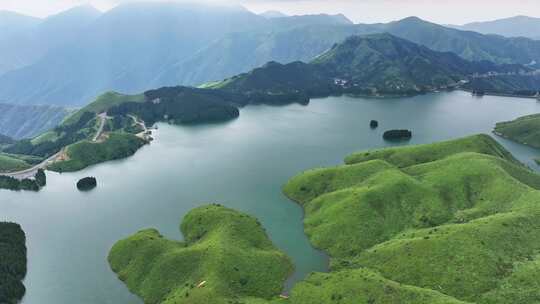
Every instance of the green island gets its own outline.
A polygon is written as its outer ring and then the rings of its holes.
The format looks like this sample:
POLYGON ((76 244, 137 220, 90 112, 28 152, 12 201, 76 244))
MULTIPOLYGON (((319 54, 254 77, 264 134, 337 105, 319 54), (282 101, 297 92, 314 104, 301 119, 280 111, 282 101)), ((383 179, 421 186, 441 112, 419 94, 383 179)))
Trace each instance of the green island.
POLYGON ((359 303, 494 303, 537 303, 540 296, 540 177, 522 165, 498 143, 486 134, 438 143, 359 152, 347 157, 343 166, 306 171, 291 179, 283 188, 285 194, 305 209, 305 231, 314 246, 327 252, 330 257, 330 273, 313 273, 293 287, 288 297, 278 298, 281 285, 292 266, 283 255, 274 250, 255 219, 223 207, 213 206, 198 208, 187 215, 181 227, 187 242, 165 241, 156 230, 146 230, 116 244, 111 251, 109 261, 112 268, 134 293, 142 297, 146 303, 359 303), (239 280, 246 273, 259 273, 259 281, 252 282, 263 289, 247 293, 239 280), (273 253, 242 255, 258 243, 273 253), (280 273, 261 271, 260 267, 268 267, 280 273), (263 255, 274 259, 258 261, 263 255), (206 280, 202 288, 195 287, 206 280))
POLYGON ((79 191, 89 191, 97 187, 97 181, 95 177, 86 177, 79 180, 76 185, 79 191))
POLYGON ((22 282, 26 275, 27 268, 26 243, 26 237, 24 232, 18 224, 5 222, 0 222, 0 303, 13 304, 18 303, 22 298, 26 291, 25 287, 22 282))
POLYGON ((254 217, 217 205, 210 205, 195 209, 188 213, 182 221, 181 228, 185 241, 180 242, 164 239, 156 229, 143 230, 130 237, 115 244, 111 250, 108 258, 111 268, 128 287, 133 292, 141 297, 147 303, 263 303, 278 296, 282 290, 284 282, 293 270, 292 262, 272 244, 261 225, 254 217))

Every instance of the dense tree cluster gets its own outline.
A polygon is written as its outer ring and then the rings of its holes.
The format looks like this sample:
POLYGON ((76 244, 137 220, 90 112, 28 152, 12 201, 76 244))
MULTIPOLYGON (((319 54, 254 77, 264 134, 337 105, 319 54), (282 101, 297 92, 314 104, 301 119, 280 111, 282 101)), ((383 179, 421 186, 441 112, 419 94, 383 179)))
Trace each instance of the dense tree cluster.
POLYGON ((487 77, 482 77, 474 78, 463 87, 471 91, 482 91, 488 94, 498 94, 519 96, 526 97, 535 97, 540 91, 540 75, 522 75, 518 74, 514 75, 511 74, 507 75, 498 75, 487 77))
POLYGON ((124 116, 128 114, 132 114, 144 120, 147 124, 151 125, 159 121, 170 121, 177 124, 188 124, 225 121, 239 117, 239 109, 233 104, 237 102, 244 105, 247 97, 218 90, 214 90, 180 87, 167 87, 161 89, 149 91, 145 93, 147 101, 142 103, 136 102, 127 102, 116 106, 109 109, 108 114, 115 116, 124 116))
POLYGON ((38 169, 38 170, 35 176, 35 180, 38 186, 40 187, 44 187, 46 184, 46 175, 43 169, 38 169))
POLYGON ((0 303, 16 303, 25 295, 25 288, 22 282, 26 274, 27 268, 27 260, 26 238, 24 232, 18 224, 12 223, 0 222, 0 303))
POLYGON ((91 190, 97 186, 97 181, 95 177, 87 177, 80 179, 77 183, 77 188, 82 191, 87 191, 91 190))
POLYGON ((0 189, 4 189, 18 191, 24 190, 27 191, 38 191, 46 185, 46 177, 45 172, 40 168, 33 179, 25 179, 21 180, 8 176, 0 176, 0 189))

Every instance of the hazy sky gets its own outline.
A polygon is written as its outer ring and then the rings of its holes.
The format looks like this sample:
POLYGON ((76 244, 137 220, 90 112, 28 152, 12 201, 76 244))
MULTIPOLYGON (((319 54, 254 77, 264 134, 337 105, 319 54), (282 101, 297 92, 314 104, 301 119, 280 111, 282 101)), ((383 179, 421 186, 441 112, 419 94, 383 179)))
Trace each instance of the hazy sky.
MULTIPOLYGON (((439 23, 463 24, 468 22, 489 20, 518 15, 526 15, 540 17, 540 0, 211 0, 220 3, 237 3, 243 5, 253 11, 260 12, 267 10, 278 10, 288 14, 329 13, 342 13, 356 22, 384 22, 394 20, 413 15, 439 23)), ((102 10, 107 10, 123 2, 128 2, 133 0, 0 0, 0 10, 10 10, 30 15, 43 17, 69 8, 76 5, 90 4, 102 10)))

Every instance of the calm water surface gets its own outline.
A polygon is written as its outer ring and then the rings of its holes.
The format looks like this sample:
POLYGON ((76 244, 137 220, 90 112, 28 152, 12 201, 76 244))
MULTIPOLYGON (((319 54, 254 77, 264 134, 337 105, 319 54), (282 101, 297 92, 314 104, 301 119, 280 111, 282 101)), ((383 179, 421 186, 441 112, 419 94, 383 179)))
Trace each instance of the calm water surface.
MULTIPOLYGON (((463 92, 452 92, 401 99, 382 100, 340 97, 313 100, 309 106, 292 105, 283 107, 251 106, 243 109, 239 120, 222 125, 187 127, 160 125, 154 142, 129 159, 102 164, 74 174, 48 174, 49 185, 39 193, 23 193, 0 191, 0 220, 17 221, 27 233, 29 253, 29 271, 25 283, 28 291, 23 304, 48 304, 71 303, 87 304, 106 303, 114 304, 141 303, 139 299, 131 294, 109 269, 106 260, 107 253, 114 242, 147 227, 157 227, 167 238, 182 239, 178 227, 181 219, 189 210, 202 204, 215 202, 244 211, 259 218, 275 243, 292 257, 297 269, 289 284, 299 280, 312 271, 326 271, 327 263, 325 256, 311 247, 302 230, 302 208, 284 198, 280 188, 290 177, 307 168, 338 165, 347 154, 364 149, 388 146, 380 137, 385 129, 406 128, 413 130, 414 136, 410 144, 427 143, 483 132, 490 133, 496 121, 509 120, 522 115, 540 112, 540 104, 533 100, 494 97, 474 98, 463 92), (75 182, 83 176, 96 176, 100 187, 89 193, 77 192, 75 182), (368 123, 372 118, 380 121, 379 129, 371 130, 368 123)), ((531 158, 540 155, 539 151, 499 139, 516 157, 536 169, 531 158)))

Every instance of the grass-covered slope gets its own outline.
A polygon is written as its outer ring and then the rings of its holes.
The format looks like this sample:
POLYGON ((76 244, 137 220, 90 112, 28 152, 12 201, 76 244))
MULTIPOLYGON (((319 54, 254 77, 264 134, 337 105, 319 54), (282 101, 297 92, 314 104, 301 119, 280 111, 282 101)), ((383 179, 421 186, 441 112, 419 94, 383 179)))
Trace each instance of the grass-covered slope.
POLYGON ((17 303, 21 300, 25 293, 25 288, 22 281, 26 275, 27 267, 27 258, 26 237, 24 232, 18 224, 12 223, 0 222, 0 303, 4 303, 8 304, 17 303))
POLYGON ((450 141, 439 142, 430 144, 409 146, 368 151, 359 152, 346 157, 345 164, 355 164, 365 162, 371 160, 383 160, 397 167, 402 168, 417 164, 435 161, 454 154, 462 152, 473 152, 483 154, 492 155, 509 161, 518 164, 519 162, 505 149, 488 135, 481 134, 450 141))
POLYGON ((284 282, 293 269, 289 259, 272 244, 259 222, 250 216, 216 205, 197 208, 188 213, 181 224, 181 228, 185 241, 181 242, 164 239, 155 229, 143 230, 132 236, 115 244, 109 255, 110 266, 126 284, 131 291, 138 295, 147 303, 203 303, 207 304, 218 303, 267 303, 267 300, 277 299, 282 289, 284 282))
POLYGON ((84 113, 88 112, 98 114, 106 112, 111 108, 118 105, 129 102, 145 102, 144 94, 135 95, 131 95, 123 94, 115 92, 107 92, 97 97, 93 102, 92 102, 80 110, 67 117, 63 122, 64 125, 76 123, 84 113))
POLYGON ((66 151, 67 159, 56 163, 50 166, 48 169, 59 172, 71 172, 81 170, 89 166, 107 161, 125 158, 132 155, 142 146, 146 143, 143 139, 128 133, 113 133, 108 134, 106 139, 101 142, 92 142, 87 140, 78 142, 68 146, 66 151))
POLYGON ((536 148, 540 148, 540 114, 536 114, 518 118, 512 121, 497 123, 495 127, 494 133, 498 135, 523 144, 531 146, 536 148))
POLYGON ((306 213, 305 229, 312 243, 330 254, 332 271, 323 281, 318 274, 299 285, 292 291, 310 296, 316 292, 308 283, 315 278, 321 297, 347 297, 349 303, 437 303, 452 303, 457 300, 480 303, 512 303, 509 299, 520 299, 516 303, 538 303, 540 291, 535 288, 540 279, 537 256, 540 252, 540 183, 540 177, 519 164, 505 149, 485 134, 461 139, 428 145, 393 148, 358 153, 348 157, 345 166, 307 171, 292 179, 284 188, 285 193, 304 207, 306 213), (378 279, 358 279, 370 269, 378 279), (423 298, 430 291, 438 292, 437 300, 423 298), (417 288, 423 292, 411 296, 406 293, 417 288), (378 289, 394 291, 377 294, 378 289), (454 299, 441 298, 442 293, 454 299), (364 300, 369 292, 371 299, 364 300))
POLYGON ((21 170, 27 169, 31 167, 31 165, 22 159, 20 159, 12 155, 6 154, 4 153, 0 153, 0 173, 2 173, 21 170))
POLYGON ((373 271, 366 269, 355 269, 328 273, 315 273, 310 275, 306 280, 299 283, 295 286, 292 292, 288 303, 299 304, 332 304, 336 303, 345 304, 373 303, 394 304, 465 304, 466 302, 461 301, 433 290, 425 289, 399 283, 387 279, 373 271))

